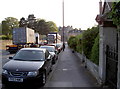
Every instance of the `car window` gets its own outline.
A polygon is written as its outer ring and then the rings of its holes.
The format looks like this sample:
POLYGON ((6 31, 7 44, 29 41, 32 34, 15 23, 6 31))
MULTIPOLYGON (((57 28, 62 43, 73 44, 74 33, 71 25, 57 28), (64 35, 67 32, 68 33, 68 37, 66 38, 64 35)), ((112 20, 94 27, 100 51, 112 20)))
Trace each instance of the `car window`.
POLYGON ((45 58, 47 59, 50 54, 49 53, 47 49, 45 53, 45 58))
POLYGON ((40 48, 44 48, 48 50, 50 52, 54 52, 55 50, 55 48, 54 47, 50 47, 49 45, 49 47, 45 46, 41 46, 40 48))
POLYGON ((13 58, 14 60, 18 60, 31 61, 39 61, 44 60, 44 55, 43 51, 35 50, 20 50, 13 58))
POLYGON ((60 44, 55 45, 58 47, 56 48, 58 48, 62 45, 60 44))

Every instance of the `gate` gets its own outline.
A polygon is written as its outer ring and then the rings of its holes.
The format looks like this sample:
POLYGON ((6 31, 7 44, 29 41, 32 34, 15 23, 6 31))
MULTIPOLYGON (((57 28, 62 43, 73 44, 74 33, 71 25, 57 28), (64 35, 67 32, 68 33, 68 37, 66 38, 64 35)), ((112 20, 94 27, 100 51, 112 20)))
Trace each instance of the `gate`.
POLYGON ((106 48, 106 84, 110 87, 112 88, 110 89, 117 89, 117 80, 118 66, 118 51, 117 47, 111 47, 107 45, 106 48))

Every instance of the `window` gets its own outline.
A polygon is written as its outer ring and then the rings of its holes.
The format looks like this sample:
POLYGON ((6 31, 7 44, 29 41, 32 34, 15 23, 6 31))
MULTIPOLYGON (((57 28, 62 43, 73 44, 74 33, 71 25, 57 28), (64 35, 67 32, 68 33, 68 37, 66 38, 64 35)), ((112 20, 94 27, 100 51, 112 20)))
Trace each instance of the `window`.
POLYGON ((45 59, 47 59, 49 55, 48 49, 47 51, 46 49, 45 55, 45 59))
POLYGON ((33 50, 21 50, 14 56, 14 60, 18 60, 31 61, 37 61, 44 60, 44 55, 43 51, 33 50))

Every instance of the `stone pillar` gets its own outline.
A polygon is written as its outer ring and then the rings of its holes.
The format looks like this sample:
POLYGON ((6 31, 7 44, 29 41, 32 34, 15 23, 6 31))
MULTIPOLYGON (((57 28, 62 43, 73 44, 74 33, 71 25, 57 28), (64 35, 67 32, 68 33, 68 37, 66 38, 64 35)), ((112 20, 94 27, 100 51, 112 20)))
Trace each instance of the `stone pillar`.
POLYGON ((120 33, 119 31, 118 38, 119 36, 118 41, 118 78, 117 89, 120 89, 120 33))
POLYGON ((104 38, 104 27, 101 27, 100 25, 99 30, 100 39, 99 44, 99 73, 100 81, 99 82, 101 85, 105 83, 105 79, 106 69, 106 59, 105 61, 106 57, 105 53, 104 49, 105 51, 104 38))

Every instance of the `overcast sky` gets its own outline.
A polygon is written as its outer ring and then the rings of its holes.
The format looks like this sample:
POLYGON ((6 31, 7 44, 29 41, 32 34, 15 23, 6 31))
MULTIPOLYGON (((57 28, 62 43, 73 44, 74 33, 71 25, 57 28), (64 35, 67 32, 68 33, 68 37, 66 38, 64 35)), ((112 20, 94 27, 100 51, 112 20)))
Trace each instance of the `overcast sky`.
MULTIPOLYGON (((18 19, 18 20, 22 17, 23 17, 27 18, 29 14, 34 14, 36 18, 41 18, 46 20, 47 21, 51 21, 55 22, 57 26, 62 26, 62 4, 63 0, 1 0, 0 11, 1 11, 0 16, 0 21, 7 17, 14 17, 18 19)), ((84 30, 97 24, 95 20, 96 15, 99 13, 99 1, 101 0, 64 0, 65 10, 65 26, 69 25, 72 26, 74 27, 72 28, 80 28, 84 30)))

